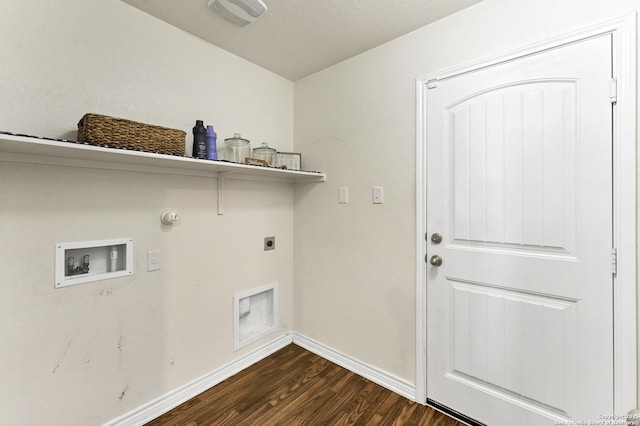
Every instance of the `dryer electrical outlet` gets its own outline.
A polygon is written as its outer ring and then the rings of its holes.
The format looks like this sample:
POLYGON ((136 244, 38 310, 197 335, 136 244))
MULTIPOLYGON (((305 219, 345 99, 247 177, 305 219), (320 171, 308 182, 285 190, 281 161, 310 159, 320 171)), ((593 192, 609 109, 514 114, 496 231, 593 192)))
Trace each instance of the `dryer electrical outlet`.
POLYGON ((273 250, 275 250, 275 236, 271 236, 273 237, 265 237, 264 240, 264 251, 273 250))

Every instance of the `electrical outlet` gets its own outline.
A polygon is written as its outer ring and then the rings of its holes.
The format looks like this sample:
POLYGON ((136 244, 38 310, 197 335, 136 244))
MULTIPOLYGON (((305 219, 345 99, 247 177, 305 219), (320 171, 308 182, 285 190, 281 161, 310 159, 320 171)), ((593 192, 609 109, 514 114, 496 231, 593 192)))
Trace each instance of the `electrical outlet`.
POLYGON ((264 240, 264 251, 270 250, 274 250, 275 248, 275 236, 271 236, 273 237, 265 237, 264 240))
POLYGON ((151 271, 160 270, 161 266, 160 252, 161 251, 158 250, 154 251, 149 251, 147 254, 147 271, 151 271))

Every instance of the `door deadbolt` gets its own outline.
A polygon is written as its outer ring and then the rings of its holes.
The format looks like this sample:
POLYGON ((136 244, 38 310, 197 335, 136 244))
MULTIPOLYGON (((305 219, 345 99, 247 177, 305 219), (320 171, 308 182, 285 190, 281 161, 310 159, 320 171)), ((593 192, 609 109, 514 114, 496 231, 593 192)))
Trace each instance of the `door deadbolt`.
POLYGON ((432 243, 436 244, 440 244, 442 241, 442 236, 438 233, 434 233, 431 235, 431 239, 432 243))
POLYGON ((443 262, 441 257, 437 255, 434 255, 430 258, 429 263, 433 266, 438 266, 442 265, 442 261, 443 262))

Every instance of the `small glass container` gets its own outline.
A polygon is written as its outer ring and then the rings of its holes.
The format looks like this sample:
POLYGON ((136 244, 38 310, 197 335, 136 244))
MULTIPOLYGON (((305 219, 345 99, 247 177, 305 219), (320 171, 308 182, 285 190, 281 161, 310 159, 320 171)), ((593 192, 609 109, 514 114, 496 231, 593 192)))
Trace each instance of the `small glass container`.
POLYGON ((276 150, 268 146, 267 142, 263 142, 260 147, 253 149, 253 153, 252 158, 263 160, 267 162, 270 166, 274 164, 276 157, 276 150))
POLYGON ((251 154, 250 141, 246 139, 243 139, 239 133, 235 133, 233 138, 229 138, 225 139, 224 143, 225 147, 225 159, 232 162, 241 163, 245 163, 245 158, 250 157, 251 154))

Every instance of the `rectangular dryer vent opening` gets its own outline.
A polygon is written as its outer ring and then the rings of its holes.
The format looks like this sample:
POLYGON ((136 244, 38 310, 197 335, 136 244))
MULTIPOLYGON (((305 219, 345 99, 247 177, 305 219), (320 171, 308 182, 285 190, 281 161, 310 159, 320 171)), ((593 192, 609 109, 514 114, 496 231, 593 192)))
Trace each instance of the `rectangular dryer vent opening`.
POLYGON ((245 346, 277 330, 278 326, 278 287, 277 283, 273 283, 252 290, 234 295, 234 352, 245 346))

